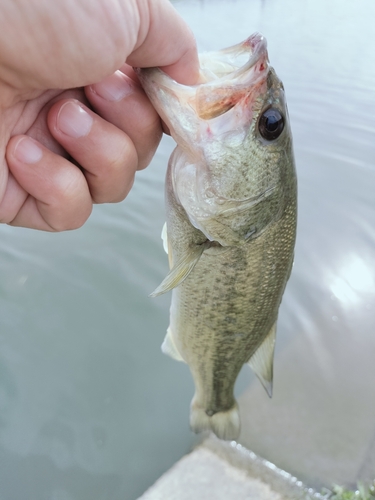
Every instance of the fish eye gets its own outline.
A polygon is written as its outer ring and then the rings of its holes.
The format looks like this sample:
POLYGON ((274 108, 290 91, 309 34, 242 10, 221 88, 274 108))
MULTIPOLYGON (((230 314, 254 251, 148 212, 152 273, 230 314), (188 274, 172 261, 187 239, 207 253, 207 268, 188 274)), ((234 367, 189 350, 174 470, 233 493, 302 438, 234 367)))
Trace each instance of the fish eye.
POLYGON ((280 111, 274 108, 268 108, 260 117, 258 124, 260 135, 265 139, 269 141, 274 140, 279 137, 282 132, 284 128, 284 118, 280 112, 280 111))

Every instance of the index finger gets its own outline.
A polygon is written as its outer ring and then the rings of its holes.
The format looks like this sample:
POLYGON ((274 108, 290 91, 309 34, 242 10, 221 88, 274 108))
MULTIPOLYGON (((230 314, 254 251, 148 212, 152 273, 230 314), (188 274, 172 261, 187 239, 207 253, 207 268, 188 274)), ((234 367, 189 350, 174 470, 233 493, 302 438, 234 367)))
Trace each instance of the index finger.
POLYGON ((139 67, 160 67, 168 74, 178 82, 188 85, 196 83, 199 75, 199 64, 195 38, 190 29, 168 0, 150 0, 146 2, 138 2, 141 19, 146 21, 141 22, 136 47, 127 59, 128 64, 139 67))

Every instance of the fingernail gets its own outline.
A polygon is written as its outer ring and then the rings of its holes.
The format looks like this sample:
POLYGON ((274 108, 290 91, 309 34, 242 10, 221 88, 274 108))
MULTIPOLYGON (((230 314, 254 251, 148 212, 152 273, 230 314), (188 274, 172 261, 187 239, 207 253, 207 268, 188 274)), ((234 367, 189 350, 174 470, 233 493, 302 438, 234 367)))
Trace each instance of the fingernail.
POLYGON ((126 96, 133 92, 134 88, 130 78, 129 78, 120 71, 116 71, 114 74, 108 77, 102 81, 98 83, 91 86, 92 90, 105 100, 112 101, 118 101, 122 99, 126 96))
POLYGON ((22 137, 18 142, 15 147, 14 154, 16 158, 20 161, 24 163, 31 164, 36 163, 42 158, 43 154, 42 149, 38 146, 34 140, 28 137, 22 137))
POLYGON ((60 131, 73 138, 79 138, 87 135, 91 130, 93 119, 79 104, 73 101, 68 101, 62 105, 57 117, 57 126, 60 131))

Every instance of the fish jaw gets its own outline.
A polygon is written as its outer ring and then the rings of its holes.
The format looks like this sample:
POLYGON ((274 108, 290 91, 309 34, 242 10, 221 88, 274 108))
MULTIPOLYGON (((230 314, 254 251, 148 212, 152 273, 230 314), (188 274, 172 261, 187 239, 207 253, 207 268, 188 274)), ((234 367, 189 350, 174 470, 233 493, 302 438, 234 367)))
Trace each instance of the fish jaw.
POLYGON ((238 128, 247 123, 251 117, 251 103, 256 97, 256 90, 264 85, 269 69, 266 39, 256 32, 243 42, 223 50, 215 52, 210 52, 200 55, 201 72, 198 84, 190 86, 179 84, 158 68, 135 69, 143 87, 154 106, 163 120, 169 128, 172 136, 179 145, 183 147, 192 159, 197 156, 197 148, 202 153, 207 142, 214 138, 219 134, 224 134, 232 131, 234 126, 238 128), (219 117, 233 108, 237 108, 235 112, 220 120, 219 117), (194 143, 194 150, 190 145, 194 143))
MULTIPOLYGON (((284 179, 294 177, 294 165, 291 135, 283 87, 273 70, 270 69, 265 87, 256 102, 257 109, 251 109, 252 117, 244 127, 235 127, 235 120, 231 126, 232 131, 226 134, 216 133, 212 139, 205 144, 204 155, 195 159, 179 144, 171 158, 171 167, 172 187, 177 201, 184 209, 192 225, 203 233, 209 241, 214 241, 224 247, 247 243, 251 239, 259 236, 269 224, 276 221, 281 215, 286 202, 288 186, 284 179), (281 135, 273 142, 266 141, 260 136, 258 128, 259 117, 263 111, 271 106, 277 108, 285 118, 285 127, 281 135), (284 162, 285 157, 291 158, 289 164, 284 162)), ((209 121, 208 126, 213 127, 213 122, 225 119, 230 121, 237 111, 235 107, 223 115, 209 121)))

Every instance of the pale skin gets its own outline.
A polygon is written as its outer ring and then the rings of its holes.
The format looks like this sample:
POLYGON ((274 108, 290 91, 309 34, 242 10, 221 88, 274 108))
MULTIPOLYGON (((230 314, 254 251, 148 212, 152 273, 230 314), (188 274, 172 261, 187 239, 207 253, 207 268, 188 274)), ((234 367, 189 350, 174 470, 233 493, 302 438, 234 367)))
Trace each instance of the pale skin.
POLYGON ((195 40, 189 29, 167 0, 7 0, 1 0, 0 12, 2 28, 0 32, 0 223, 49 231, 60 231, 79 228, 90 215, 93 203, 117 202, 123 200, 131 189, 136 171, 147 167, 162 137, 162 123, 140 86, 131 67, 161 66, 173 79, 185 84, 194 84, 198 77, 198 61, 195 40))

